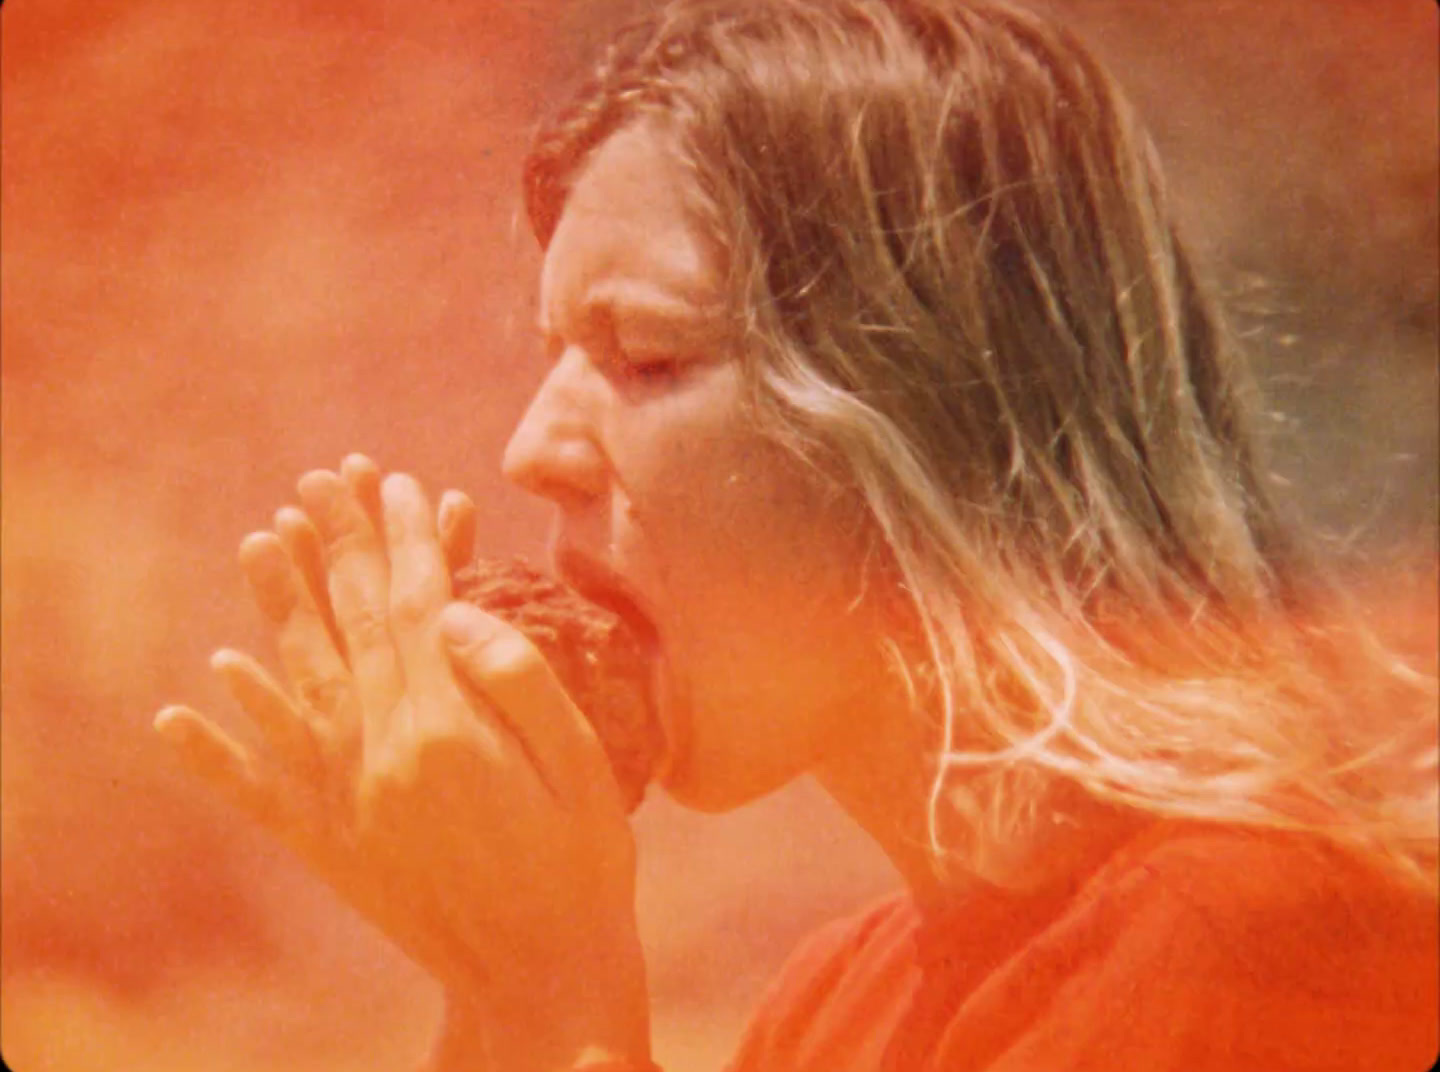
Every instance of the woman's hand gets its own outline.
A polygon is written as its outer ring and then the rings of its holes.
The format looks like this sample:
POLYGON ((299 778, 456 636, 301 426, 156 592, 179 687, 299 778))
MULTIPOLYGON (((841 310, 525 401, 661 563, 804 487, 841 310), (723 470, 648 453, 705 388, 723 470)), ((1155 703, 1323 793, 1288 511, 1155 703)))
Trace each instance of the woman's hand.
POLYGON ((264 616, 274 625, 289 692, 246 654, 221 650, 211 662, 260 732, 261 748, 248 750, 205 717, 183 707, 166 708, 155 723, 190 767, 284 841, 356 908, 445 984, 451 1005, 443 1053, 459 1065, 515 1070, 568 1068, 584 1055, 648 1056, 645 979, 633 912, 635 850, 619 796, 598 740, 532 644, 507 624, 466 604, 449 604, 451 569, 468 556, 475 511, 462 496, 446 495, 437 520, 420 486, 408 476, 380 477, 369 460, 352 456, 337 473, 312 471, 299 482, 303 511, 287 508, 277 514, 275 531, 251 534, 241 544, 240 561, 264 616))

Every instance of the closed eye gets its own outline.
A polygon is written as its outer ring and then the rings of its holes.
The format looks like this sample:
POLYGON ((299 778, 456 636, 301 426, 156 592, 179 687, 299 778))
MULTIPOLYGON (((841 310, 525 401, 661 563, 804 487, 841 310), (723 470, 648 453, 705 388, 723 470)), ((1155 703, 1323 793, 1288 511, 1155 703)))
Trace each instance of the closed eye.
POLYGON ((673 379, 680 372, 680 362, 672 355, 638 355, 626 354, 620 360, 619 371, 623 377, 649 383, 657 383, 673 379))

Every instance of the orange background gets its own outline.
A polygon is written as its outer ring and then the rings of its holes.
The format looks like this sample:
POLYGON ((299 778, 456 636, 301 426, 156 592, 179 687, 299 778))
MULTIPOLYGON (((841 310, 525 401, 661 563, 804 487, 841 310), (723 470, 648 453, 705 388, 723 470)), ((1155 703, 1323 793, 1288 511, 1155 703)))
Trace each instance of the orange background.
MULTIPOLYGON (((438 1010, 429 984, 274 848, 174 770, 147 728, 160 704, 180 699, 230 717, 204 659, 218 645, 267 649, 232 559, 236 542, 291 497, 295 475, 354 450, 477 498, 487 550, 538 552, 545 511, 497 481, 499 449, 540 374, 531 291, 539 260, 519 215, 518 168, 527 132, 625 4, 550 0, 11 0, 0 17, 3 82, 3 306, 3 695, 0 1022, 6 1059, 21 1071, 405 1069, 419 1056, 438 1010)), ((1241 310, 1275 401, 1276 465, 1370 595, 1379 621, 1433 660, 1436 511, 1437 93, 1436 8, 1423 0, 1052 0, 1092 38, 1152 122, 1188 224, 1205 259, 1241 310)), ((888 865, 804 784, 729 817, 703 820, 656 799, 639 813, 642 926, 650 957, 659 1059, 677 1069, 715 1067, 770 972, 805 929, 890 885, 888 865)))

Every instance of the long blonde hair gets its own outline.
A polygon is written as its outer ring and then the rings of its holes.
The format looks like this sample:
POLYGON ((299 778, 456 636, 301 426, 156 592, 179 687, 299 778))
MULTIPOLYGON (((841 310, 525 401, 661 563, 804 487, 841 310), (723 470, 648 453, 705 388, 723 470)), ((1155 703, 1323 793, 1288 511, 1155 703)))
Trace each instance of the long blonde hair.
POLYGON ((1150 813, 1318 832, 1386 859, 1434 887, 1437 826, 1435 683, 1399 663, 1350 614, 1272 502, 1249 424, 1256 392, 1177 235, 1152 147, 1112 80, 1070 34, 1018 9, 985 0, 677 0, 621 35, 590 82, 537 139, 524 174, 531 225, 546 244, 588 154, 625 123, 662 123, 695 181, 695 210, 730 254, 730 280, 759 422, 820 472, 839 472, 864 499, 887 548, 896 589, 912 604, 922 657, 910 667, 917 699, 940 711, 939 762, 931 800, 931 847, 946 851, 945 816, 959 813, 972 857, 1050 820, 1047 787, 1069 784, 1150 813))

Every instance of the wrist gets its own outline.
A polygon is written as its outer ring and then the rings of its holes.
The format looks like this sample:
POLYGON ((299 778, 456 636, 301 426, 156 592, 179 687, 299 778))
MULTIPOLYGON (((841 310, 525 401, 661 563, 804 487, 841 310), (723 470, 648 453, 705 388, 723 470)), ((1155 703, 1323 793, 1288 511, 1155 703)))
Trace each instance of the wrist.
POLYGON ((549 971, 545 977, 523 980, 511 975, 504 993, 495 993, 492 988, 446 987, 443 1028, 429 1072, 640 1072, 651 1072, 648 999, 644 967, 637 942, 634 954, 614 960, 591 952, 578 956, 573 967, 588 969, 583 972, 549 971))
POLYGON ((498 1072, 565 1072, 597 1066, 597 1072, 614 1063, 627 1072, 647 1072, 651 1068, 648 1002, 643 983, 627 985, 611 976, 583 988, 568 989, 563 999, 550 990, 550 1000, 537 1000, 495 1016, 488 1028, 492 1056, 498 1072))
POLYGON ((635 1060, 602 1056, 583 1056, 580 1062, 569 1072, 663 1072, 659 1065, 648 1059, 642 1060, 635 1060))

